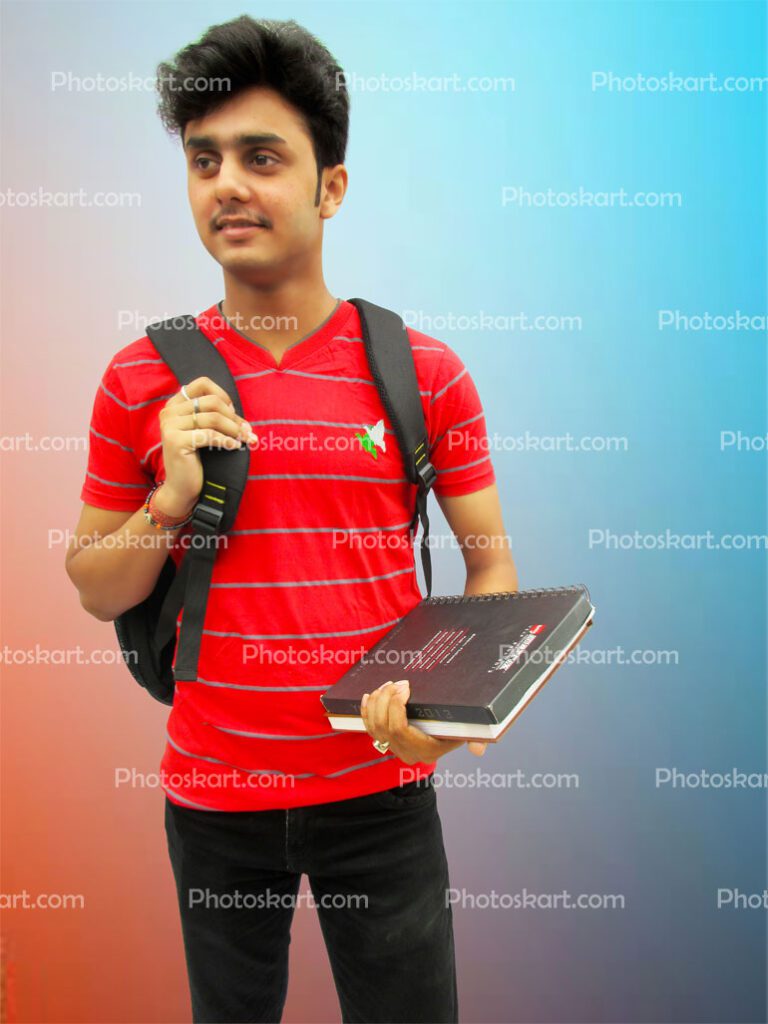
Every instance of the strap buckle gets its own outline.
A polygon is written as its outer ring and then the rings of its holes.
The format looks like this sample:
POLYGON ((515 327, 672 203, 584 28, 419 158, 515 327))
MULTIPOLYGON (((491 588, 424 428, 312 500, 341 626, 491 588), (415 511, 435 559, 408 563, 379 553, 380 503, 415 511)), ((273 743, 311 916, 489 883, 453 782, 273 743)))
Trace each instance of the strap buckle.
POLYGON ((224 514, 226 487, 205 479, 201 495, 193 512, 192 522, 200 532, 213 533, 218 533, 224 514), (218 493, 207 493, 214 490, 218 493))
POLYGON ((425 491, 429 491, 438 476, 433 464, 429 461, 428 454, 426 439, 418 444, 414 451, 414 467, 419 479, 419 487, 425 491))

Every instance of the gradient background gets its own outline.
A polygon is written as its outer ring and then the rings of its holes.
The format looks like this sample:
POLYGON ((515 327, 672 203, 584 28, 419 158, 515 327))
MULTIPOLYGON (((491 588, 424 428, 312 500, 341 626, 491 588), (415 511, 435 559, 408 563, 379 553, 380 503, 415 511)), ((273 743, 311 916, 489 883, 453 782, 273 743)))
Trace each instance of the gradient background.
MULTIPOLYGON (((718 887, 762 894, 766 886, 766 790, 656 788, 655 769, 766 772, 765 551, 590 550, 587 531, 766 534, 766 451, 720 451, 720 430, 766 433, 766 335, 758 331, 658 331, 657 310, 766 313, 766 92, 718 93, 593 93, 590 74, 766 75, 766 12, 764 3, 26 3, 2 5, 3 189, 139 191, 140 208, 3 209, 3 435, 86 436, 95 388, 110 357, 157 317, 206 308, 223 296, 221 275, 198 241, 187 205, 182 157, 158 123, 153 92, 51 92, 50 72, 152 76, 155 66, 216 22, 241 14, 294 18, 326 41, 349 75, 514 75, 515 92, 352 93, 350 186, 342 211, 326 228, 325 278, 331 291, 433 316, 479 312, 578 315, 581 331, 433 331, 466 361, 483 399, 490 434, 625 435, 627 452, 497 451, 492 454, 522 587, 587 582, 598 613, 586 647, 679 651, 678 665, 572 665, 555 678, 500 745, 478 761, 462 749, 437 764, 440 770, 578 772, 579 789, 444 788, 438 796, 454 886, 475 892, 624 893, 625 910, 454 909, 462 1022, 753 1022, 766 1020, 766 909, 716 909, 718 887), (682 206, 674 209, 502 208, 503 187, 681 192, 682 206), (118 329, 118 310, 137 310, 143 323, 118 329)), ((140 692, 121 665, 3 665, 3 892, 83 893, 84 910, 17 909, 4 915, 9 1020, 29 1022, 178 1022, 190 1019, 180 928, 162 821, 162 791, 114 786, 115 767, 158 770, 167 712, 140 692)), ((64 543, 50 544, 49 531, 75 528, 86 453, 3 451, 3 644, 10 649, 117 649, 112 627, 86 616, 63 569, 64 543)), ((302 906, 295 915, 286 1022, 339 1020, 338 1006, 315 912, 302 906)), ((464 587, 460 554, 435 551, 436 593, 455 593, 464 587)), ((434 502, 434 531, 447 529, 434 502)))

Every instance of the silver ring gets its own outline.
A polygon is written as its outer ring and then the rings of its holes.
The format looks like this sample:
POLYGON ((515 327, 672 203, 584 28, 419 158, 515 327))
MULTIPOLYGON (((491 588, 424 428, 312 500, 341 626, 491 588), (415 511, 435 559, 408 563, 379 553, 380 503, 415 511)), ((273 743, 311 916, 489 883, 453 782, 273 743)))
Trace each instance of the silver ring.
POLYGON ((384 754, 388 752, 390 745, 389 741, 384 741, 374 740, 373 745, 380 753, 384 754))
POLYGON ((200 411, 200 402, 198 397, 194 397, 189 396, 186 390, 186 385, 182 385, 181 390, 182 395, 189 401, 191 401, 193 405, 192 420, 193 418, 193 429, 197 429, 198 425, 197 420, 197 415, 200 411))

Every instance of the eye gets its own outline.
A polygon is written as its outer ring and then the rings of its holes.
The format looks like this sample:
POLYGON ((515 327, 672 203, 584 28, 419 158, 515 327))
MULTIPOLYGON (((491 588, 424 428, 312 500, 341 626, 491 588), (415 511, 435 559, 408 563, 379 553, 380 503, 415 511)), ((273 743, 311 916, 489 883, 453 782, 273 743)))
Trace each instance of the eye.
POLYGON ((201 155, 194 158, 192 162, 193 167, 203 172, 208 171, 215 162, 209 157, 204 155, 201 155))
MULTIPOLYGON (((270 160, 278 162, 276 158, 270 154, 265 152, 257 152, 259 153, 254 153, 251 159, 254 161, 266 160, 270 160)), ((265 163, 257 163, 257 167, 265 167, 269 165, 265 163)))

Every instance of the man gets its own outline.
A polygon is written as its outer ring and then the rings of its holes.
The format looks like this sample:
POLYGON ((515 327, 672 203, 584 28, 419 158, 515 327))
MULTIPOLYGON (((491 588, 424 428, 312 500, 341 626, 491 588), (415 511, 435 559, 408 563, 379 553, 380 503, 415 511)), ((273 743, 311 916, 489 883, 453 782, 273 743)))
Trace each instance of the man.
MULTIPOLYGON (((458 1013, 448 873, 432 776, 437 760, 463 743, 430 737, 407 722, 408 681, 385 679, 364 703, 365 734, 329 730, 319 696, 420 601, 409 528, 417 489, 405 479, 399 447, 368 368, 356 308, 328 292, 322 270, 323 222, 336 214, 345 196, 349 102, 340 69, 326 48, 295 22, 256 21, 245 16, 212 29, 157 70, 161 119, 184 146, 190 207, 203 245, 223 269, 225 298, 196 318, 198 324, 231 367, 245 414, 238 417, 227 393, 206 377, 178 384, 146 336, 116 352, 103 375, 94 403, 84 504, 66 564, 86 611, 107 622, 150 594, 170 547, 178 544, 203 483, 198 448, 249 445, 249 479, 234 527, 216 558, 196 681, 177 681, 162 767, 169 852, 177 888, 195 1021, 279 1021, 286 995, 291 921, 302 874, 309 877, 345 1021, 457 1021, 458 1013)), ((480 400, 463 362, 445 343, 409 330, 436 478, 435 494, 465 557, 467 595, 517 589, 516 571, 507 546, 480 400)), ((486 744, 468 744, 478 756, 486 744)))

